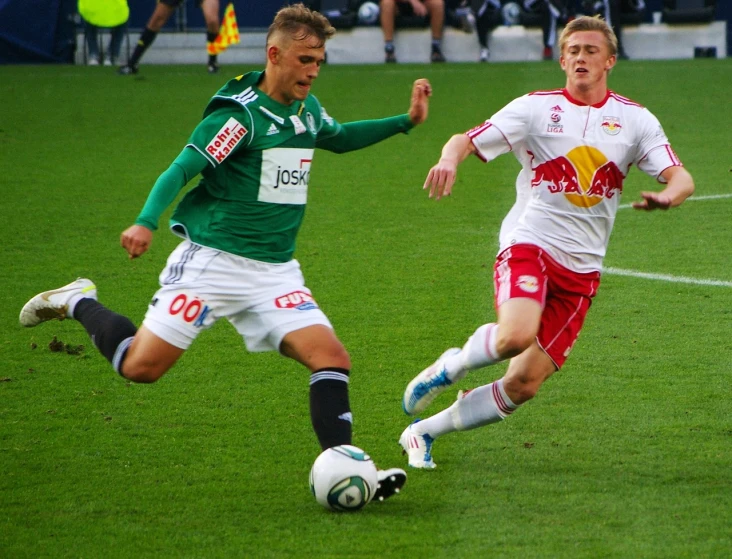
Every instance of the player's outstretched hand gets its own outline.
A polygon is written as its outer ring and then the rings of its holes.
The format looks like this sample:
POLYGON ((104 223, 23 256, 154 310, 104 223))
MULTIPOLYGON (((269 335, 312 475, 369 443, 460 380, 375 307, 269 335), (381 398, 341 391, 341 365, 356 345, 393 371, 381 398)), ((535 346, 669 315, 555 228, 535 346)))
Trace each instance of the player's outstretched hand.
POLYGON ((439 199, 443 196, 449 196, 456 179, 457 169, 457 164, 453 161, 446 159, 441 159, 438 163, 430 169, 424 184, 423 189, 429 189, 429 197, 439 199))
POLYGON ((661 195, 655 192, 641 192, 640 194, 643 199, 642 201, 632 203, 632 207, 636 209, 648 211, 657 209, 666 210, 670 208, 672 202, 670 197, 661 195))
POLYGON ((427 119, 428 113, 428 99, 432 94, 432 87, 428 80, 424 78, 420 78, 414 82, 411 97, 410 106, 408 114, 411 121, 414 125, 418 125, 422 123, 427 119))
POLYGON ((149 248, 152 241, 153 233, 150 229, 140 225, 132 225, 121 234, 121 245, 127 252, 131 259, 138 257, 145 253, 149 248))

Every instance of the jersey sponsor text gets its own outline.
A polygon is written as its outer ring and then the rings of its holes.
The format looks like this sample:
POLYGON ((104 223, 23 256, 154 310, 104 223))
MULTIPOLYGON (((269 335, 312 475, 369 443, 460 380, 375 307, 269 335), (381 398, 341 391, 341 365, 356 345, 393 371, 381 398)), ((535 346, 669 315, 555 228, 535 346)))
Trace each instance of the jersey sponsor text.
POLYGON ((206 152, 215 159, 217 163, 222 163, 228 156, 232 152, 234 148, 248 132, 246 128, 234 118, 232 117, 223 126, 206 147, 206 152))
POLYGON ((310 168, 314 151, 313 149, 291 148, 273 148, 271 149, 263 150, 258 201, 279 204, 291 204, 304 205, 307 200, 307 191, 310 173, 310 168))

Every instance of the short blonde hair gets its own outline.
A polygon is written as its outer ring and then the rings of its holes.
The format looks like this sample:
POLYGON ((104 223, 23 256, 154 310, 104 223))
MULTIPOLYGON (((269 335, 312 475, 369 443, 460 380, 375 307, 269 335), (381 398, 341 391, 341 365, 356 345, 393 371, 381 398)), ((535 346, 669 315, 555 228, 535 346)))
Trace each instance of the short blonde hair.
POLYGON ((311 10, 301 3, 297 3, 280 9, 276 14, 273 21, 268 30, 267 39, 268 46, 272 37, 281 33, 288 36, 294 40, 301 40, 311 36, 317 37, 320 42, 320 46, 324 46, 326 41, 332 37, 336 31, 327 18, 317 11, 311 10))
POLYGON ((559 38, 559 44, 560 52, 563 53, 567 42, 570 36, 576 32, 589 31, 599 31, 604 35, 611 55, 617 55, 618 49, 618 43, 617 38, 613 30, 607 22, 599 16, 580 16, 569 22, 564 28, 559 38))

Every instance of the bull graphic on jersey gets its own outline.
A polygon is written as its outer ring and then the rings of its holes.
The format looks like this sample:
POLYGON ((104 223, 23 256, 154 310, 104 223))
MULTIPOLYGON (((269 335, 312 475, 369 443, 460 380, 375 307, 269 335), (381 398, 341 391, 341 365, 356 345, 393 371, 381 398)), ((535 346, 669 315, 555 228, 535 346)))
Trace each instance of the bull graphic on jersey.
MULTIPOLYGON (((612 198, 616 193, 622 193, 622 184, 625 177, 615 163, 607 159, 602 152, 595 148, 588 146, 579 146, 563 156, 532 166, 533 174, 531 182, 532 188, 546 188, 553 194, 563 194, 570 203, 578 207, 589 208, 598 204, 603 200, 612 198)), ((529 152, 533 160, 534 154, 529 152)))

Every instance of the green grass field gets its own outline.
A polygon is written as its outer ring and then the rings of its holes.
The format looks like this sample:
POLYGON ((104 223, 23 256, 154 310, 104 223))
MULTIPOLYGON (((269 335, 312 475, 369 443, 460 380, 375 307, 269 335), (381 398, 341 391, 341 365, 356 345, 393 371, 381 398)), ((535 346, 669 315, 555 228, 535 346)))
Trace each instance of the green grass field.
MULTIPOLYGON (((308 374, 302 367, 275 354, 247 354, 236 332, 224 322, 203 333, 177 366, 155 385, 132 385, 115 374, 74 321, 48 323, 31 330, 18 326, 18 311, 30 296, 86 275, 96 281, 102 302, 139 323, 176 237, 161 228, 146 256, 130 262, 119 245, 119 233, 133 222, 155 180, 185 144, 209 97, 231 76, 251 68, 224 67, 222 76, 203 75, 200 66, 144 66, 138 78, 117 77, 111 69, 78 67, 0 67, 0 151, 3 257, 0 279, 0 557, 284 557, 325 558, 448 557, 719 558, 732 555, 732 403, 731 135, 732 59, 621 63, 611 75, 611 88, 651 108, 697 183, 696 200, 668 213, 619 212, 605 265, 614 269, 652 274, 655 279, 607 273, 568 365, 544 386, 537 397, 502 424, 444 437, 434 445, 435 472, 411 471, 402 495, 354 514, 332 514, 316 504, 308 489, 308 471, 319 450, 308 416, 308 374), (71 346, 85 345, 80 355, 48 350, 53 337, 71 346)), ((406 466, 396 441, 409 420, 399 405, 405 384, 446 348, 462 344, 478 325, 493 320, 492 267, 500 221, 513 203, 517 162, 509 155, 485 166, 475 157, 464 164, 452 197, 435 203, 420 188, 447 137, 482 122, 505 103, 527 91, 563 86, 563 73, 552 63, 476 65, 325 66, 313 90, 332 116, 343 122, 405 112, 413 79, 427 76, 435 88, 427 124, 362 152, 341 155, 319 152, 313 165, 308 212, 296 253, 311 289, 353 357, 351 401, 355 418, 354 443, 366 449, 381 467, 406 466)), ((635 168, 626 182, 623 205, 657 185, 635 168)), ((476 387, 502 375, 504 365, 471 373, 459 388, 476 387)), ((437 399, 430 412, 449 406, 457 388, 437 399)))

